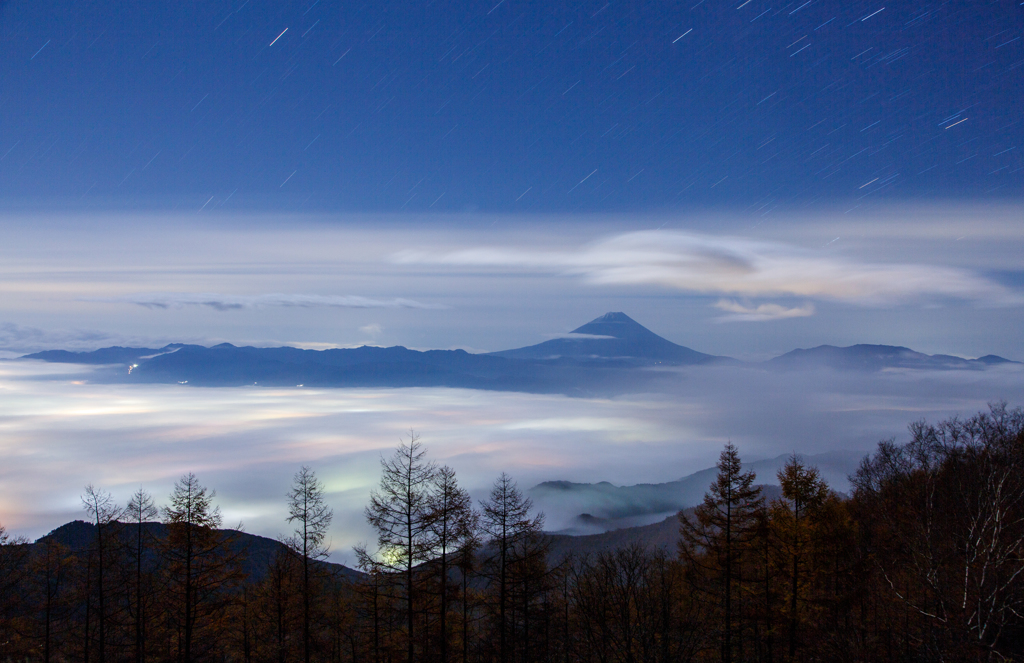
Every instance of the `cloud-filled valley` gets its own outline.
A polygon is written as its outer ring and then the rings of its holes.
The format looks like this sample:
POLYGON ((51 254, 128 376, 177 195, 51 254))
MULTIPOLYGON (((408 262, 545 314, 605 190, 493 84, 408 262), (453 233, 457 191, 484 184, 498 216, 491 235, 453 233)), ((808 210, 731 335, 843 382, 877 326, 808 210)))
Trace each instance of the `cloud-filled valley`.
MULTIPOLYGON (((80 514, 79 493, 88 482, 110 490, 122 501, 141 484, 160 498, 183 472, 192 471, 217 492, 227 522, 244 522, 248 531, 273 536, 285 531, 283 496, 293 472, 303 463, 312 465, 326 482, 337 516, 332 536, 338 560, 348 560, 351 545, 370 536, 361 511, 378 476, 377 462, 412 428, 421 434, 433 460, 451 465, 478 499, 501 470, 511 473, 524 489, 548 480, 609 481, 619 485, 671 481, 712 465, 726 440, 737 444, 745 459, 757 460, 795 451, 810 454, 837 449, 866 454, 881 438, 904 438, 910 421, 973 413, 999 397, 1013 404, 1024 402, 1024 372, 1015 364, 979 371, 893 371, 877 374, 825 371, 771 372, 732 367, 680 368, 671 391, 604 398, 588 398, 436 388, 404 389, 201 388, 179 385, 106 385, 89 382, 89 368, 36 362, 0 363, 0 442, 5 459, 0 507, 11 530, 35 537, 80 514)), ((542 504, 553 530, 571 524, 579 510, 554 503, 542 504)))

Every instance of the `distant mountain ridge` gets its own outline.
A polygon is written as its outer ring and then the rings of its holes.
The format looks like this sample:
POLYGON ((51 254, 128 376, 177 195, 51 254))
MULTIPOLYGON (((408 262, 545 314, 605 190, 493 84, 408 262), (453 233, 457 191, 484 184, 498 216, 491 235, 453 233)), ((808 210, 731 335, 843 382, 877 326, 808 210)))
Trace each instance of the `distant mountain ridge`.
POLYGON ((674 372, 662 368, 720 365, 789 370, 815 368, 875 371, 889 369, 982 370, 999 364, 1016 363, 993 355, 971 360, 945 355, 930 356, 899 346, 857 345, 844 348, 829 346, 793 351, 764 363, 746 363, 727 357, 706 354, 666 340, 620 312, 609 312, 561 337, 530 346, 489 353, 473 354, 460 350, 411 350, 401 346, 314 350, 285 347, 268 348, 240 347, 225 343, 211 347, 174 343, 160 348, 110 347, 88 352, 49 350, 21 357, 56 363, 73 363, 99 366, 95 380, 123 383, 178 383, 202 386, 351 387, 444 387, 580 395, 609 394, 656 389, 677 378, 674 372))
POLYGON ((56 363, 73 363, 95 365, 118 364, 131 364, 144 357, 170 352, 187 346, 181 344, 171 344, 159 349, 114 346, 87 352, 72 352, 64 350, 49 350, 23 356, 22 359, 36 359, 56 363))
POLYGON ((900 346, 860 344, 854 346, 844 347, 824 345, 809 349, 797 349, 768 361, 773 367, 788 368, 802 368, 808 366, 823 366, 836 369, 871 370, 881 370, 887 368, 946 369, 981 368, 998 364, 1019 363, 994 355, 988 355, 975 359, 969 359, 948 355, 928 355, 900 346))
POLYGON ((110 382, 177 383, 205 386, 414 387, 444 387, 582 395, 615 393, 650 387, 670 376, 646 370, 658 366, 683 366, 734 360, 715 357, 672 343, 641 326, 623 313, 609 313, 572 332, 580 338, 557 339, 507 352, 473 354, 460 350, 415 351, 399 346, 386 348, 365 346, 351 349, 305 350, 289 347, 268 348, 238 347, 226 343, 211 347, 173 344, 160 348, 111 347, 91 352, 46 351, 22 357, 52 362, 89 364, 108 367, 98 375, 110 382))
MULTIPOLYGON (((540 509, 576 513, 576 525, 567 532, 576 534, 617 529, 648 523, 653 519, 662 519, 668 514, 699 504, 718 474, 717 467, 710 467, 690 474, 677 480, 663 483, 616 486, 608 482, 592 483, 576 483, 565 481, 550 481, 541 483, 526 491, 540 509)), ((822 476, 834 490, 845 491, 849 489, 848 477, 856 471, 863 455, 851 452, 833 451, 810 456, 796 454, 805 464, 818 468, 822 476)), ((755 470, 758 485, 777 486, 776 474, 789 460, 793 454, 784 454, 776 457, 743 464, 744 470, 755 470)))

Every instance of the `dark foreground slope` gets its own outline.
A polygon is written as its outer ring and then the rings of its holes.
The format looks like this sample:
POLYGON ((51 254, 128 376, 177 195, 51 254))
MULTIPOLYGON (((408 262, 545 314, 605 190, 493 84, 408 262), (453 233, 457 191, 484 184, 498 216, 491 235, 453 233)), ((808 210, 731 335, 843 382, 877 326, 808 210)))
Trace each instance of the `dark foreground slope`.
MULTIPOLYGON (((244 561, 242 567, 250 581, 257 582, 265 575, 275 557, 289 553, 289 549, 280 541, 235 530, 217 530, 224 536, 232 540, 231 550, 241 555, 244 561)), ((96 525, 77 520, 58 527, 29 546, 39 546, 49 540, 59 543, 77 553, 87 551, 93 546, 96 536, 96 525)), ((143 523, 143 533, 152 549, 167 536, 167 528, 164 524, 155 522, 143 523)), ((363 573, 339 564, 318 561, 317 564, 339 577, 355 580, 364 577, 363 573)), ((129 538, 135 536, 135 527, 131 525, 116 523, 111 527, 122 536, 129 538)))

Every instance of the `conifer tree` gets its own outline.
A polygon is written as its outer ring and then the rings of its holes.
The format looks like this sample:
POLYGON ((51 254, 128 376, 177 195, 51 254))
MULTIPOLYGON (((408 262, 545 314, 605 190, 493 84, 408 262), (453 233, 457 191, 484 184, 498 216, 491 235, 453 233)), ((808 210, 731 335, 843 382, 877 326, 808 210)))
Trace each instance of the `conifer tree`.
POLYGON ((764 506, 761 488, 753 485, 756 475, 753 471, 743 472, 737 448, 730 442, 723 449, 717 465, 719 472, 700 505, 696 507, 691 518, 685 513, 680 512, 680 552, 685 562, 702 575, 709 576, 716 588, 723 620, 720 643, 722 661, 732 663, 734 651, 733 636, 734 631, 735 599, 734 586, 742 558, 757 530, 758 517, 764 506))
POLYGON ((325 541, 334 511, 324 502, 324 486, 309 466, 303 466, 294 477, 292 487, 288 495, 289 513, 288 521, 296 524, 296 528, 288 544, 293 550, 301 555, 303 576, 302 581, 303 615, 303 654, 305 663, 309 663, 310 659, 311 600, 310 573, 311 562, 325 559, 329 553, 329 547, 325 541))
POLYGON ((483 533, 488 537, 491 551, 486 562, 491 571, 492 580, 497 586, 497 602, 498 614, 497 621, 499 656, 501 663, 509 661, 509 627, 506 613, 509 607, 512 565, 519 559, 526 559, 530 551, 521 550, 517 553, 516 546, 522 546, 542 531, 544 520, 543 513, 531 519, 532 501, 524 496, 510 476, 503 472, 493 485, 488 499, 482 503, 481 521, 483 533))
POLYGON ((164 546, 166 580, 172 619, 183 635, 177 658, 184 663, 203 658, 215 644, 207 635, 207 628, 212 630, 230 600, 230 591, 241 575, 239 554, 232 550, 228 537, 217 530, 221 523, 220 509, 212 503, 216 493, 201 485, 194 473, 187 473, 175 484, 168 506, 164 508, 164 521, 168 528, 164 546))
POLYGON ((478 517, 472 508, 472 501, 468 493, 458 485, 454 470, 446 465, 437 470, 431 489, 428 511, 428 528, 431 539, 430 546, 437 558, 439 573, 439 597, 440 657, 441 663, 448 663, 449 651, 448 620, 448 604, 450 557, 466 548, 474 545, 478 517))
POLYGON ((143 589, 143 572, 147 541, 143 525, 158 516, 159 512, 150 494, 140 487, 130 499, 124 513, 127 520, 135 528, 132 555, 134 562, 134 650, 136 663, 145 663, 146 618, 144 612, 146 601, 143 589))
POLYGON ((0 523, 0 656, 9 658, 11 652, 15 652, 14 643, 17 638, 16 620, 24 608, 23 599, 23 580, 24 566, 27 555, 26 540, 21 537, 12 537, 0 523))
POLYGON ((73 585, 74 559, 72 552, 52 534, 36 543, 31 568, 35 589, 33 598, 38 610, 42 624, 37 627, 37 639, 42 641, 42 657, 43 663, 62 658, 60 654, 62 636, 66 635, 68 615, 71 611, 71 589, 73 585))
POLYGON ((382 475, 379 488, 371 492, 370 504, 364 509, 367 522, 377 531, 377 556, 372 555, 363 547, 355 548, 360 566, 367 571, 375 569, 401 573, 404 578, 406 613, 407 662, 413 663, 416 640, 414 636, 415 618, 415 569, 417 565, 430 559, 430 489, 436 470, 434 464, 425 460, 426 451, 419 441, 419 436, 411 431, 407 442, 402 442, 390 458, 381 458, 382 475))
POLYGON ((107 582, 104 577, 107 566, 109 529, 121 515, 121 510, 115 503, 110 493, 96 489, 91 484, 86 487, 81 499, 83 506, 96 528, 95 542, 96 580, 98 606, 98 637, 99 663, 104 663, 106 654, 106 622, 107 612, 105 603, 107 582))
POLYGON ((773 521, 788 553, 790 574, 788 630, 787 636, 789 660, 795 660, 797 644, 797 633, 803 581, 802 575, 812 543, 812 518, 830 496, 831 492, 826 482, 821 478, 817 468, 807 466, 794 454, 777 475, 784 497, 773 505, 773 521))

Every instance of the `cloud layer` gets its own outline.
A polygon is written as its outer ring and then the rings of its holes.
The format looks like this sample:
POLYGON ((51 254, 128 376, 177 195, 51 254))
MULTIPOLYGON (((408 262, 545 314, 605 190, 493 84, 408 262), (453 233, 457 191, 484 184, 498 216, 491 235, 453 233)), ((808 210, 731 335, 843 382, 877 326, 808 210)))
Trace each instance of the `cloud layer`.
MULTIPOLYGON (((227 522, 243 521, 250 532, 274 537, 288 530, 284 500, 293 472, 309 463, 326 482, 336 521, 331 535, 340 560, 347 559, 352 544, 373 536, 361 516, 370 490, 379 478, 379 454, 389 454, 411 427, 422 433, 430 458, 455 468, 462 483, 479 499, 501 471, 508 471, 524 489, 544 480, 609 481, 618 484, 670 481, 712 465, 726 440, 735 441, 747 461, 798 451, 811 454, 836 449, 867 451, 882 438, 904 437, 908 421, 975 412, 995 397, 1024 404, 1024 374, 1017 365, 980 372, 895 372, 883 374, 780 373, 734 368, 688 368, 669 392, 604 399, 446 389, 349 389, 195 388, 177 385, 91 385, 84 367, 18 361, 0 363, 0 458, 0 522, 16 533, 35 537, 81 514, 78 496, 88 482, 113 492, 122 502, 141 484, 162 501, 182 472, 195 471, 205 485, 216 489, 227 522)), ((542 504, 552 528, 564 527, 575 514, 556 504, 542 504)))
POLYGON ((276 344, 334 347, 373 343, 424 348, 462 347, 493 351, 526 345, 572 329, 608 311, 623 311, 659 335, 704 352, 760 359, 819 344, 888 343, 933 353, 978 356, 993 353, 1018 359, 1024 306, 1012 306, 1024 289, 1022 208, 975 205, 957 208, 885 207, 870 213, 775 214, 753 228, 750 216, 719 214, 605 217, 484 217, 383 219, 377 216, 221 216, 215 220, 180 214, 0 215, 6 241, 0 248, 0 321, 22 324, 7 345, 26 351, 57 347, 93 348, 129 342, 128 338, 263 345, 276 344), (724 311, 714 305, 722 299, 754 311, 724 311), (815 314, 772 323, 764 320, 810 310, 815 314), (360 328, 379 323, 382 333, 371 336, 360 328), (85 330, 64 339, 59 330, 85 330), (438 309, 404 308, 408 305, 438 305, 438 309), (28 328, 47 331, 31 339, 28 328))
POLYGON ((776 304, 761 304, 756 306, 748 305, 732 300, 721 299, 714 306, 728 314, 716 319, 721 322, 754 322, 812 316, 815 312, 815 308, 812 303, 794 307, 787 307, 776 304))
POLYGON ((100 331, 83 329, 63 329, 47 330, 10 323, 1 323, 0 328, 0 359, 14 358, 28 353, 55 348, 71 350, 92 350, 99 347, 115 345, 142 346, 162 345, 172 341, 165 338, 153 337, 142 337, 125 334, 114 334, 100 331))
MULTIPOLYGON (((952 298, 990 305, 1020 305, 1022 297, 997 283, 965 269, 924 264, 867 262, 820 250, 814 251, 787 244, 730 236, 718 236, 659 230, 627 233, 608 237, 575 250, 534 250, 515 248, 482 247, 442 253, 409 250, 393 256, 399 264, 431 264, 503 270, 511 269, 580 276, 593 285, 620 286, 655 285, 695 294, 752 297, 795 297, 825 299, 869 306, 884 306, 952 298)), ((781 309, 758 312, 736 312, 743 315, 761 315, 763 320, 781 316, 781 309)))
POLYGON ((268 307, 321 308, 353 308, 360 309, 383 308, 432 309, 444 308, 439 306, 426 304, 404 298, 378 299, 352 295, 334 296, 303 294, 287 294, 275 293, 250 296, 230 295, 211 293, 155 293, 151 294, 137 294, 111 298, 91 298, 86 300, 111 303, 129 303, 153 309, 181 308, 187 306, 207 307, 220 311, 227 311, 268 307))

